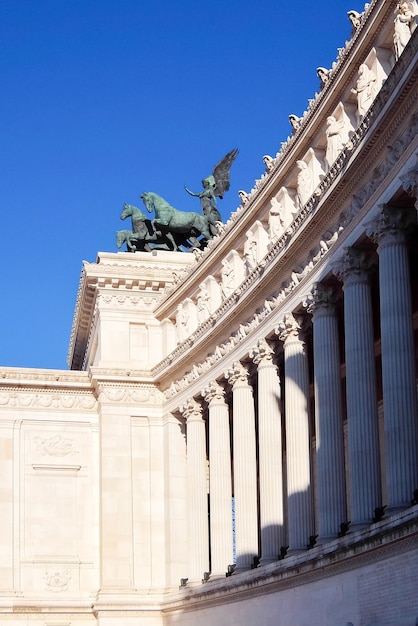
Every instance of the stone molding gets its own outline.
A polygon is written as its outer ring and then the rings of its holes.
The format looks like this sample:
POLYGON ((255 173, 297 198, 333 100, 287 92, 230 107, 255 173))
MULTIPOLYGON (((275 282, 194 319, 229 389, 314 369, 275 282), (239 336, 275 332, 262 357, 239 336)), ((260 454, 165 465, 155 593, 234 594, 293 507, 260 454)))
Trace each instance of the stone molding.
POLYGON ((0 388, 0 407, 22 409, 31 409, 48 410, 53 409, 61 411, 80 411, 97 412, 97 401, 93 394, 77 390, 65 392, 53 389, 39 390, 24 388, 17 390, 15 387, 5 388, 0 388))
POLYGON ((153 386, 120 384, 97 383, 99 404, 110 404, 134 406, 148 405, 161 406, 163 399, 163 395, 153 386))
MULTIPOLYGON (((329 189, 355 150, 363 140, 390 97, 394 88, 398 85, 400 78, 418 50, 418 36, 415 35, 390 73, 371 107, 354 133, 350 141, 345 147, 327 174, 318 186, 311 197, 301 210, 287 231, 277 242, 272 249, 279 245, 279 248, 283 247, 300 226, 315 209, 323 193, 329 189)), ((278 170, 279 166, 287 157, 296 140, 305 124, 301 124, 296 135, 291 136, 286 144, 286 150, 276 157, 274 166, 247 196, 247 201, 238 208, 224 226, 220 235, 211 240, 205 250, 195 256, 197 263, 202 263, 221 242, 225 234, 231 230, 235 222, 242 214, 245 206, 245 212, 249 212, 251 206, 257 199, 260 191, 265 184, 278 170)), ((370 15, 378 0, 374 0, 368 7, 362 19, 362 24, 346 47, 339 50, 340 60, 348 58, 353 43, 358 37, 363 26, 367 21, 365 17, 370 15)), ((337 66, 331 70, 325 87, 312 101, 312 111, 308 109, 309 115, 306 119, 310 118, 317 109, 324 96, 328 91, 333 82, 332 78, 337 74, 337 66)), ((164 298, 173 292, 173 288, 169 288, 164 291, 164 298)), ((196 269, 193 267, 185 274, 185 278, 196 269)), ((341 66, 338 65, 338 73, 341 66)))

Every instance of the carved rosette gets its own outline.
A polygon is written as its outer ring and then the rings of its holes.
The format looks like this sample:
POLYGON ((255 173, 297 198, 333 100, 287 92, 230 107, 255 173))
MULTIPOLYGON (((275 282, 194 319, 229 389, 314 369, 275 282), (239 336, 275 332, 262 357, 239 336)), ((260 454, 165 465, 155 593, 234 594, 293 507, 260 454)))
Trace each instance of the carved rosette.
POLYGON ((374 242, 378 244, 378 251, 384 247, 390 245, 396 245, 404 242, 407 229, 414 223, 416 223, 416 215, 407 209, 403 210, 387 205, 381 205, 379 208, 380 210, 376 218, 366 224, 366 233, 374 242))
POLYGON ((354 248, 346 248, 345 255, 332 265, 332 269, 335 276, 344 283, 344 287, 349 284, 368 283, 371 270, 374 265, 367 255, 365 251, 354 248))
POLYGON ((202 419, 202 412, 203 410, 201 405, 192 397, 187 399, 184 404, 180 405, 179 408, 180 413, 184 416, 188 423, 195 421, 200 422, 202 419))
POLYGON ((225 405, 225 391, 223 387, 216 381, 212 381, 205 387, 202 393, 203 397, 209 405, 209 407, 216 405, 225 405))
POLYGON ((235 361, 229 369, 224 373, 225 377, 232 386, 234 388, 240 386, 248 386, 248 381, 249 373, 247 368, 239 361, 235 361))
POLYGON ((273 348, 269 345, 265 338, 260 338, 256 346, 250 350, 249 355, 258 368, 269 366, 273 366, 273 358, 274 352, 273 348))

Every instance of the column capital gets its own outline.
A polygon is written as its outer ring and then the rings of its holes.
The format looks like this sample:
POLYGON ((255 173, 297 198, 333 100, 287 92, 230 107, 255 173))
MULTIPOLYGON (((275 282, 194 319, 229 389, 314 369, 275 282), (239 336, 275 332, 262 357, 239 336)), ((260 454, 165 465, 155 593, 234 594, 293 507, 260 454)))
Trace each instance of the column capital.
POLYGON ((248 382, 249 373, 247 368, 243 366, 240 361, 235 361, 229 369, 225 373, 225 377, 230 383, 233 387, 239 383, 242 385, 247 386, 248 382))
POLYGON ((345 284, 364 283, 368 282, 371 270, 374 264, 372 262, 365 251, 357 248, 347 247, 342 257, 332 264, 332 270, 335 276, 345 284))
POLYGON ((375 218, 366 224, 366 235, 380 246, 401 243, 405 240, 405 232, 416 220, 415 215, 409 210, 390 206, 386 204, 379 205, 379 211, 375 218))
POLYGON ((184 404, 179 407, 179 411, 181 412, 188 422, 193 421, 200 421, 202 418, 202 412, 203 410, 201 405, 192 397, 186 400, 184 404))
POLYGON ((216 404, 225 405, 225 391, 223 387, 216 381, 212 381, 202 390, 202 395, 205 400, 210 406, 216 404))
POLYGON ((275 334, 278 335, 280 340, 286 343, 297 340, 303 343, 303 340, 301 336, 302 332, 302 326, 292 313, 286 313, 282 321, 278 325, 275 329, 275 334))
POLYGON ((273 356, 274 352, 273 348, 269 345, 265 338, 261 338, 257 343, 258 344, 249 351, 249 356, 258 367, 262 365, 272 365, 273 356))
POLYGON ((418 153, 417 156, 417 160, 415 166, 399 177, 402 183, 403 189, 411 196, 416 199, 415 207, 418 212, 418 153))
POLYGON ((316 283, 310 292, 306 297, 303 304, 307 311, 313 315, 313 320, 319 317, 332 316, 335 314, 335 310, 337 299, 334 289, 331 287, 316 283))

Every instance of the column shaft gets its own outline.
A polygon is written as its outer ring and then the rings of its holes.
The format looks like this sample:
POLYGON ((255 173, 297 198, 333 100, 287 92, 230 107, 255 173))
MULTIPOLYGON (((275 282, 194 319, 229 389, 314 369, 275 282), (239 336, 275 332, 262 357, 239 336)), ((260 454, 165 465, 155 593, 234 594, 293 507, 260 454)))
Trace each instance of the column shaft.
POLYGON ((418 437, 416 379, 409 264, 408 253, 404 230, 409 214, 384 205, 376 221, 370 225, 374 239, 378 241, 381 330, 382 366, 387 494, 387 506, 393 509, 409 506, 414 492, 418 487, 418 437))
POLYGON ((233 560, 232 529, 232 488, 231 465, 230 433, 229 426, 229 409, 224 399, 224 390, 216 383, 212 383, 204 390, 204 397, 209 403, 209 456, 210 478, 210 533, 211 555, 211 576, 225 576, 228 565, 232 564, 233 560))
POLYGON ((313 345, 315 400, 316 434, 317 512, 318 544, 337 536, 342 522, 346 522, 346 502, 343 424, 341 396, 341 371, 338 329, 338 323, 332 293, 323 289, 317 289, 313 296, 311 308, 313 312, 313 345))
POLYGON ((349 249, 341 267, 335 272, 344 278, 345 351, 346 367, 346 392, 348 431, 351 517, 352 525, 370 524, 375 508, 381 505, 377 401, 373 331, 372 306, 368 274, 370 267, 366 262, 364 254, 357 250, 349 249))
POLYGON ((276 561, 284 544, 283 477, 282 444, 281 401, 280 381, 272 357, 273 351, 264 339, 258 342, 258 346, 250 352, 250 356, 258 367, 258 426, 259 460, 260 516, 261 544, 261 564, 276 561))
POLYGON ((309 381, 307 360, 304 343, 299 337, 300 327, 292 315, 287 315, 278 331, 284 343, 285 369, 285 410, 288 512, 288 531, 289 553, 294 553, 306 549, 310 538, 314 533, 313 506, 313 500, 311 476, 309 410, 309 381))
POLYGON ((251 386, 247 382, 248 373, 238 361, 225 375, 233 383, 233 439, 234 475, 235 532, 236 550, 236 570, 247 569, 253 565, 254 557, 259 555, 258 540, 257 495, 257 473, 254 400, 251 386))
POLYGON ((191 398, 180 408, 187 420, 187 479, 188 501, 188 543, 189 565, 188 574, 189 582, 201 582, 204 572, 209 571, 208 509, 207 486, 206 439, 205 424, 201 414, 202 410, 201 406, 191 398))

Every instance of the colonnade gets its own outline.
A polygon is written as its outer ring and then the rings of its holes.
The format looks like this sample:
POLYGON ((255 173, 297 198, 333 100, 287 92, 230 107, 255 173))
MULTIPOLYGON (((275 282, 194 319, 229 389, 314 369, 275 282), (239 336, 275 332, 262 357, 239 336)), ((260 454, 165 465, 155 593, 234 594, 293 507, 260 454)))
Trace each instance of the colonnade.
POLYGON ((187 440, 188 494, 189 581, 200 581, 206 571, 213 577, 225 575, 236 551, 235 573, 285 556, 300 553, 317 543, 327 543, 342 532, 358 530, 379 518, 386 506, 386 514, 409 506, 418 486, 418 450, 417 389, 410 274, 406 230, 411 220, 410 211, 381 206, 377 216, 365 226, 369 245, 364 250, 360 244, 338 252, 323 283, 314 284, 299 308, 287 313, 254 342, 254 347, 227 368, 222 378, 214 381, 180 408, 186 423, 187 440), (379 440, 378 401, 383 400, 384 442, 379 440), (371 278, 378 272, 379 302, 372 303, 371 278), (382 480, 388 499, 382 502, 382 480), (370 255, 370 239, 378 245, 370 255), (282 352, 280 369, 275 357, 282 352), (344 418, 347 422, 347 441, 344 435, 344 418), (307 326, 312 340, 306 341, 307 326), (377 385, 377 372, 383 383, 377 385), (336 306, 339 298, 344 306, 336 306))

